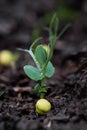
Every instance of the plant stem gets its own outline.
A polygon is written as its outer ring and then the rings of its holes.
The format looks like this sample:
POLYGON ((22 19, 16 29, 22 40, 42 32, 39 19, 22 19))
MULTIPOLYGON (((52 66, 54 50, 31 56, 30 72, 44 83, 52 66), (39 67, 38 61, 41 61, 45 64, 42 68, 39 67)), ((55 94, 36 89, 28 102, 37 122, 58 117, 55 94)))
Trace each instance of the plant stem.
POLYGON ((40 99, 43 99, 45 95, 45 93, 40 93, 40 99))
POLYGON ((44 98, 45 94, 47 90, 47 88, 45 79, 44 77, 41 81, 41 89, 43 90, 40 94, 40 98, 44 98))

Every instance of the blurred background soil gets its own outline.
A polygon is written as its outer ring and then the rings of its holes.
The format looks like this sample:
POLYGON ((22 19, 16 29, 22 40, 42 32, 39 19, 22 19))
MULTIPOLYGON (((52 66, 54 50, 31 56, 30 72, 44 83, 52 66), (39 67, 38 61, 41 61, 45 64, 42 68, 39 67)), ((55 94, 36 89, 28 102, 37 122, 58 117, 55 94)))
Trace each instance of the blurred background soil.
POLYGON ((21 47, 22 45, 25 49, 26 48, 31 44, 33 40, 39 36, 41 36, 45 37, 45 41, 47 37, 48 39, 48 34, 44 27, 47 27, 49 25, 52 15, 56 12, 60 22, 59 27, 59 33, 62 27, 67 24, 71 24, 71 26, 65 34, 67 34, 60 38, 65 41, 68 41, 69 45, 73 43, 75 47, 76 46, 78 48, 80 43, 82 42, 86 47, 80 49, 86 50, 87 44, 87 1, 85 0, 37 0, 39 1, 33 0, 0 0, 0 49, 8 48, 12 49, 16 47, 21 47))

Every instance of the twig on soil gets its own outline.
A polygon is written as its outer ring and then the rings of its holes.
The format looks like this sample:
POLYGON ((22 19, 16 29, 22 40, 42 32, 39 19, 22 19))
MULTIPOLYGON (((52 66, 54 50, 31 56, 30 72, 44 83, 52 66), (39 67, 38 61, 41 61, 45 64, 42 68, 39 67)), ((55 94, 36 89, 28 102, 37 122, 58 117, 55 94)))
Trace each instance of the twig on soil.
POLYGON ((18 92, 28 92, 32 91, 32 88, 31 87, 27 87, 23 86, 25 87, 15 87, 14 86, 13 91, 18 92))

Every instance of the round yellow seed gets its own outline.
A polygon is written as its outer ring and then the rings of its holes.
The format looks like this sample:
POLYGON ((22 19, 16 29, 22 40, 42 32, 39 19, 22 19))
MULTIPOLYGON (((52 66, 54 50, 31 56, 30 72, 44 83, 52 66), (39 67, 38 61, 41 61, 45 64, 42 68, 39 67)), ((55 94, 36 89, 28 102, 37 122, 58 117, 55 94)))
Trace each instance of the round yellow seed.
POLYGON ((37 113, 42 115, 51 110, 51 104, 48 100, 44 99, 39 99, 36 104, 36 111, 37 113))
POLYGON ((0 52, 0 64, 4 66, 9 66, 11 63, 13 59, 13 53, 12 55, 11 51, 7 50, 4 50, 0 52))
POLYGON ((49 46, 48 46, 45 44, 43 44, 43 47, 49 56, 50 49, 49 46))

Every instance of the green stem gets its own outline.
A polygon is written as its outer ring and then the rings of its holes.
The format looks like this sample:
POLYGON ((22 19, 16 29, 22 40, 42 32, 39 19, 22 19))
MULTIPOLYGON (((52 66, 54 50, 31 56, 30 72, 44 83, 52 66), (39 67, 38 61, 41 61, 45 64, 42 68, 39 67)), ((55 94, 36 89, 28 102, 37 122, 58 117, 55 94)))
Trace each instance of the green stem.
POLYGON ((42 92, 40 94, 40 98, 44 98, 45 94, 45 91, 47 91, 46 82, 44 77, 41 81, 41 86, 42 92))
POLYGON ((40 93, 40 99, 43 99, 45 95, 45 93, 40 93))

